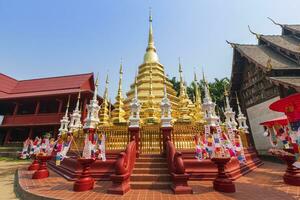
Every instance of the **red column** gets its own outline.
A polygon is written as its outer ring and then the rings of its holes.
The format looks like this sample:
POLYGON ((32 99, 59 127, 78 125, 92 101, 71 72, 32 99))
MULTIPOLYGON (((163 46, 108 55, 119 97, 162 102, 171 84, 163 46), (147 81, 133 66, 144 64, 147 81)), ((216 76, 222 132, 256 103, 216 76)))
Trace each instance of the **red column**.
POLYGON ((136 147, 136 158, 138 158, 140 154, 140 149, 139 145, 140 141, 140 128, 138 127, 129 127, 128 130, 130 134, 130 141, 133 137, 133 136, 135 137, 136 147))

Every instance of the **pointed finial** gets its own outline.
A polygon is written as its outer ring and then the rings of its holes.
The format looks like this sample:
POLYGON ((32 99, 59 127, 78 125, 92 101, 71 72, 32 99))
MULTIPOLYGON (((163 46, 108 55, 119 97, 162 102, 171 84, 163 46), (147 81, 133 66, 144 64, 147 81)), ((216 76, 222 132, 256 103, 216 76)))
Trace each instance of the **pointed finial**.
POLYGON ((197 76, 195 70, 194 72, 194 82, 198 83, 197 82, 197 76))
POLYGON ((283 27, 283 25, 274 21, 272 18, 268 17, 267 18, 276 25, 279 25, 282 29, 283 27))
POLYGON ((232 48, 236 48, 236 45, 238 44, 231 42, 230 43, 227 39, 226 42, 230 45, 231 45, 232 48))
POLYGON ((107 73, 106 80, 106 85, 110 84, 109 83, 108 75, 107 73))
POLYGON ((238 108, 238 112, 240 112, 237 114, 242 114, 239 102, 238 96, 236 91, 235 90, 236 100, 238 108))
POLYGON ((154 44, 153 34, 152 25, 152 11, 150 7, 149 12, 149 29, 148 44, 147 51, 151 49, 155 51, 156 51, 154 44))
POLYGON ((77 96, 77 101, 75 110, 78 111, 79 111, 80 98, 81 94, 81 90, 79 90, 78 97, 77 96))
POLYGON ((95 82, 95 86, 93 99, 94 101, 97 100, 98 87, 98 83, 99 73, 97 73, 96 81, 95 82))
POLYGON ((181 59, 182 58, 178 57, 179 69, 179 73, 180 73, 184 72, 182 70, 181 59))
POLYGON ((237 105, 239 105, 239 101, 238 96, 236 91, 235 90, 236 102, 237 100, 237 105))
POLYGON ((257 39, 259 39, 261 35, 256 33, 252 31, 249 25, 248 24, 248 28, 251 34, 255 35, 257 39))
POLYGON ((202 78, 205 84, 206 86, 207 84, 205 76, 204 69, 202 67, 202 78))
POLYGON ((70 103, 70 94, 68 97, 68 100, 66 108, 65 117, 69 116, 68 115, 68 111, 70 103))
POLYGON ((120 67, 119 73, 122 74, 123 74, 123 61, 121 56, 120 67))
POLYGON ((152 22, 152 9, 153 8, 149 7, 149 22, 152 22))
POLYGON ((69 108, 70 100, 70 94, 68 97, 67 108, 69 108))

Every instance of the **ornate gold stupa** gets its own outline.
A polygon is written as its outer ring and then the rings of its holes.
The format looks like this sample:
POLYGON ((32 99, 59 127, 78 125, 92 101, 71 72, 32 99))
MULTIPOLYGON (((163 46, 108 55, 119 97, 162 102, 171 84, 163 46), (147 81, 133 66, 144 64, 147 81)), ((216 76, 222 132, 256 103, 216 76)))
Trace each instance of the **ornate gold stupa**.
MULTIPOLYGON (((164 80, 167 79, 165 74, 163 65, 159 61, 159 60, 154 43, 152 25, 152 16, 150 11, 149 22, 149 30, 148 45, 146 51, 143 63, 139 67, 137 77, 137 82, 138 98, 141 103, 142 107, 140 115, 142 123, 152 123, 159 122, 161 113, 160 105, 161 101, 164 96, 164 80)), ((168 97, 171 103, 173 112, 171 117, 176 118, 176 114, 178 99, 176 96, 176 92, 173 88, 173 84, 166 80, 166 86, 168 97)), ((130 112, 129 105, 131 101, 134 97, 134 84, 132 84, 129 92, 127 92, 127 97, 124 101, 124 109, 126 113, 126 119, 128 119, 130 112)))

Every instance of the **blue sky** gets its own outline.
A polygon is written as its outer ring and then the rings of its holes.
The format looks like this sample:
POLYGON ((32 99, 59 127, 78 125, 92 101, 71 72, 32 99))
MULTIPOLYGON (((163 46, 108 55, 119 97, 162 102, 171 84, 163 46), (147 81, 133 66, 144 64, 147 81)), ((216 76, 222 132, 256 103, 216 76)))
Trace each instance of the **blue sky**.
POLYGON ((185 78, 189 83, 192 78, 194 69, 200 77, 202 66, 209 80, 230 76, 232 59, 232 50, 225 40, 241 43, 257 43, 256 38, 248 32, 247 25, 251 26, 254 31, 264 34, 281 34, 281 29, 267 20, 268 16, 281 23, 294 24, 300 23, 300 1, 296 0, 277 1, 273 0, 253 0, 249 1, 239 0, 151 0, 52 0, 44 1, 38 0, 0 0, 0 72, 4 73, 17 79, 23 79, 91 72, 99 72, 102 81, 99 90, 101 95, 104 89, 104 80, 107 72, 110 77, 110 95, 113 100, 117 89, 118 71, 121 57, 123 58, 124 72, 123 90, 127 91, 134 78, 134 74, 138 66, 142 63, 148 36, 148 9, 151 5, 153 12, 153 23, 155 43, 161 63, 165 66, 166 73, 171 76, 178 76, 178 57, 181 57, 185 78))

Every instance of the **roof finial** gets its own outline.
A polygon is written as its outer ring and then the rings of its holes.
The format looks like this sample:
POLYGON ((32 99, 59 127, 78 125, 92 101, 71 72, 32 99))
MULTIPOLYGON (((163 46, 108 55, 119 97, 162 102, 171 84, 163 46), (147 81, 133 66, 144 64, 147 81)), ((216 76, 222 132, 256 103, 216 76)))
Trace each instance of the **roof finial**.
POLYGON ((225 41, 230 45, 231 45, 232 48, 236 48, 236 43, 230 42, 227 40, 225 41))
POLYGON ((276 25, 278 25, 283 28, 283 25, 274 21, 272 18, 268 17, 267 18, 276 25))
POLYGON ((259 39, 261 35, 256 33, 252 31, 249 25, 248 24, 248 28, 251 34, 255 35, 257 39, 259 39))

